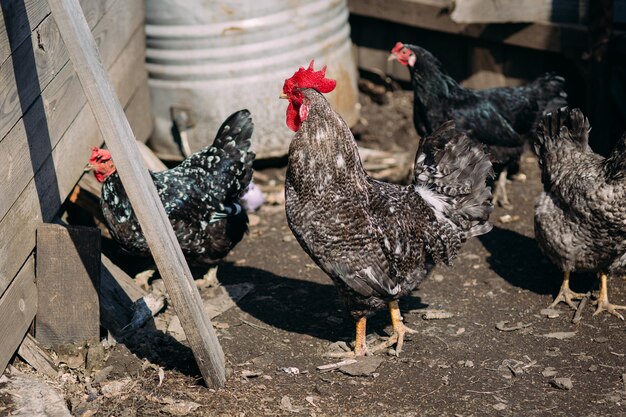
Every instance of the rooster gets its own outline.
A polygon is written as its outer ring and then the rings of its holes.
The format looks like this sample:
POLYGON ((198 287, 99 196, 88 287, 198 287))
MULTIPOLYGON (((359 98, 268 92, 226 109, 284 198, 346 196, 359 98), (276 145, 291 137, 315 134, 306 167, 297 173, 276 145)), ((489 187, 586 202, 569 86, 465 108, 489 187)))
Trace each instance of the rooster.
POLYGON ((361 162, 353 135, 346 124, 332 108, 322 94, 334 90, 336 81, 325 78, 325 69, 314 71, 312 61, 307 69, 301 68, 284 83, 282 97, 289 100, 286 123, 296 134, 290 144, 285 189, 286 202, 285 206, 288 225, 302 248, 323 271, 333 280, 356 324, 356 349, 348 355, 361 356, 369 352, 365 342, 366 318, 377 310, 389 307, 393 329, 392 337, 371 352, 395 345, 397 354, 402 350, 405 333, 415 332, 403 324, 397 300, 413 291, 437 262, 448 264, 455 258, 463 242, 472 236, 482 235, 492 228, 487 221, 492 208, 489 189, 484 182, 491 172, 491 164, 479 146, 472 145, 466 135, 456 130, 453 122, 446 123, 421 142, 416 158, 412 185, 399 185, 378 181, 367 175, 361 162))
MULTIPOLYGON (((210 264, 226 255, 243 237, 247 230, 248 218, 239 199, 250 183, 252 175, 252 165, 255 155, 250 149, 253 126, 250 114, 247 110, 241 110, 230 116, 219 129, 213 144, 191 155, 175 168, 151 174, 158 193, 187 261, 200 264, 210 264)), ((140 255, 149 255, 149 249, 108 150, 93 148, 88 168, 93 170, 97 180, 102 183, 101 209, 112 236, 127 251, 140 255)))
POLYGON ((519 170, 520 160, 525 144, 535 132, 537 122, 545 111, 559 108, 567 104, 563 78, 552 74, 546 74, 526 86, 516 87, 505 87, 477 90, 464 88, 448 75, 439 60, 428 51, 418 46, 397 42, 388 59, 395 60, 408 67, 414 91, 414 105, 413 114, 416 130, 421 137, 431 134, 436 127, 448 120, 455 120, 458 128, 466 131, 470 138, 485 144, 498 178, 493 191, 493 204, 497 203, 506 208, 512 208, 506 190, 507 176, 517 174, 519 170))
POLYGON ((539 245, 548 258, 565 273, 561 288, 550 308, 563 301, 575 310, 573 300, 582 298, 583 294, 574 293, 569 286, 570 271, 597 271, 600 282, 600 291, 595 314, 605 311, 624 319, 618 311, 626 307, 611 304, 608 299, 608 276, 623 275, 626 271, 626 209, 623 204, 626 199, 626 133, 622 137, 607 159, 594 153, 588 145, 589 122, 580 110, 564 108, 548 116, 539 124, 535 146, 541 167, 544 190, 537 203, 535 210, 535 234, 539 245))

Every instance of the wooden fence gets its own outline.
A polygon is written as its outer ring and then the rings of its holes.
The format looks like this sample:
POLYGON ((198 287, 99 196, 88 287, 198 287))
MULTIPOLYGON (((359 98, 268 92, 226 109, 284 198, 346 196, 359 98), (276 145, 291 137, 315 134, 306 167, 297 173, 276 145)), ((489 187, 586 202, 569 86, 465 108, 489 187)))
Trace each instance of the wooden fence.
MULTIPOLYGON (((0 24, 0 371, 4 369, 30 326, 37 310, 37 293, 35 283, 34 253, 37 226, 52 220, 80 178, 90 155, 90 146, 100 146, 103 141, 93 115, 46 0, 1 0, 3 19, 0 24)), ((147 78, 145 67, 144 0, 81 0, 80 3, 99 48, 102 59, 137 139, 145 141, 151 132, 152 126, 147 78)))

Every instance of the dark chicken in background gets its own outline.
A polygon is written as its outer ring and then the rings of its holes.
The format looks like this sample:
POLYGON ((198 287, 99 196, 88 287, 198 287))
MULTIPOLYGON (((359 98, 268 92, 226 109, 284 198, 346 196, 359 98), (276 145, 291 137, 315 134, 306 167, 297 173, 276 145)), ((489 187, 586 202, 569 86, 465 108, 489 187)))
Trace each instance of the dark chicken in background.
POLYGON ((486 145, 486 151, 490 156, 497 178, 493 192, 493 204, 498 203, 504 207, 511 208, 506 189, 507 176, 518 174, 521 156, 525 143, 531 140, 539 120, 544 113, 567 105, 563 78, 552 74, 545 74, 526 86, 514 87, 504 87, 476 90, 462 87, 447 74, 440 61, 428 51, 418 46, 398 42, 393 49, 389 59, 394 59, 408 67, 414 92, 414 102, 413 115, 416 130, 421 137, 431 134, 437 127, 449 120, 455 121, 457 128, 466 131, 469 137, 486 145))
POLYGON ((437 263, 450 264, 468 238, 486 233, 492 228, 487 221, 492 208, 490 192, 485 180, 491 173, 491 164, 479 146, 473 145, 466 135, 456 130, 452 122, 445 124, 421 142, 416 157, 412 185, 400 185, 382 182, 372 178, 364 171, 353 136, 347 125, 331 107, 322 94, 334 90, 335 81, 325 78, 325 69, 315 72, 312 61, 308 69, 301 68, 284 83, 282 98, 288 98, 287 125, 297 132, 290 145, 285 189, 287 221, 294 235, 304 250, 335 283, 349 312, 357 322, 355 351, 348 354, 359 356, 369 352, 365 343, 366 318, 378 310, 389 306, 393 329, 391 338, 373 351, 396 344, 396 352, 401 352, 405 333, 413 331, 403 324, 398 304, 398 298, 411 293, 437 263))
POLYGON ((569 286, 569 276, 572 271, 596 271, 600 280, 600 291, 595 314, 606 311, 623 319, 618 310, 626 307, 611 304, 608 299, 608 276, 623 275, 626 271, 626 173, 626 133, 622 136, 611 154, 606 158, 594 153, 588 145, 589 123, 580 110, 564 108, 549 115, 540 123, 534 148, 539 158, 544 189, 535 207, 535 233, 538 244, 549 259, 564 272, 564 279, 559 293, 551 307, 563 301, 576 310, 573 300, 582 298, 583 294, 574 293, 569 286))
MULTIPOLYGON (((241 110, 230 116, 221 126, 212 145, 190 156, 173 169, 150 173, 186 259, 191 263, 209 264, 225 256, 241 240, 248 229, 248 217, 239 200, 252 179, 252 166, 255 156, 250 150, 253 125, 250 113, 246 110, 241 110)), ((125 250, 138 255, 150 255, 149 249, 108 150, 93 148, 89 164, 98 181, 102 182, 101 209, 112 236, 125 250)))

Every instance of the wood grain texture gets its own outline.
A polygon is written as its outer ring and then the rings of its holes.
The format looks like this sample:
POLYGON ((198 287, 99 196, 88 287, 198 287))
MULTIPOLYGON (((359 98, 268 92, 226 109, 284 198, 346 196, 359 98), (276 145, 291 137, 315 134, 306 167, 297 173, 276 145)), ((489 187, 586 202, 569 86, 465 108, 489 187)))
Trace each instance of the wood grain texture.
MULTIPOLYGON (((0 67, 0 94, 3 98, 0 102, 0 139, 1 141, 23 114, 35 101, 57 74, 67 63, 69 59, 54 19, 48 16, 26 41, 22 43, 0 67)), ((137 0, 130 1, 118 0, 106 15, 100 17, 93 30, 94 35, 102 47, 102 52, 105 62, 109 63, 116 57, 131 35, 143 21, 143 4, 137 0)))
POLYGON ((453 10, 450 18, 457 23, 505 23, 565 21, 572 23, 578 23, 579 19, 578 1, 566 0, 554 0, 550 1, 542 0, 455 0, 453 10))
POLYGON ((560 52, 578 59, 585 46, 587 27, 582 25, 545 23, 501 25, 471 24, 458 24, 451 20, 449 13, 441 6, 419 1, 403 0, 348 0, 349 9, 351 13, 390 21, 406 25, 485 40, 534 49, 560 52))
POLYGON ((99 301, 101 242, 100 229, 54 224, 41 224, 37 230, 36 272, 38 296, 38 307, 36 319, 35 336, 43 346, 56 346, 75 343, 98 342, 100 333, 100 314, 99 301))
POLYGON ((58 369, 51 357, 42 347, 36 339, 27 333, 19 347, 17 352, 20 357, 37 371, 40 373, 44 374, 51 378, 56 378, 58 375, 58 369))
POLYGON ((74 66, 77 72, 123 183, 176 311, 207 386, 222 387, 225 380, 224 356, 211 323, 203 310, 200 295, 193 281, 190 271, 151 179, 139 153, 132 131, 108 78, 99 56, 96 45, 76 0, 49 0, 51 11, 58 25, 74 66))
MULTIPOLYGON (((0 178, 6 179, 0 185, 0 194, 4 196, 0 201, 0 218, 1 220, 33 177, 33 172, 37 172, 77 115, 87 104, 81 85, 72 66, 66 65, 38 99, 36 104, 29 109, 7 136, 0 144, 0 178)), ((147 74, 143 67, 145 48, 145 38, 142 24, 136 30, 126 47, 117 44, 115 51, 118 55, 115 59, 109 58, 110 73, 121 100, 127 102, 133 92, 143 85, 147 85, 147 74)), ((147 122, 136 117, 132 120, 143 126, 147 122)))
MULTIPOLYGON (((47 2, 39 0, 2 0, 0 10, 1 19, 0 20, 0 63, 4 63, 11 53, 25 41, 39 26, 43 20, 49 16, 50 10, 47 2)), ((116 0, 80 0, 81 8, 85 14, 90 27, 94 27, 103 15, 109 10, 111 6, 116 0)))
MULTIPOLYGON (((45 125, 45 117, 42 123, 43 127, 48 126, 52 142, 56 143, 52 152, 41 164, 34 178, 27 179, 26 184, 21 193, 14 191, 13 187, 21 186, 23 179, 18 177, 0 182, 0 188, 4 194, 0 202, 0 212, 5 211, 6 215, 0 221, 0 297, 4 292, 25 259, 35 246, 35 229, 40 222, 50 222, 58 210, 62 201, 72 190, 74 185, 82 174, 89 157, 91 146, 101 146, 103 141, 90 108, 86 102, 77 116, 68 122, 70 126, 65 130, 58 128, 56 123, 64 119, 63 107, 53 105, 55 117, 48 117, 49 125, 45 125), (17 196, 12 204, 4 204, 12 194, 17 196), (55 167, 64 167, 58 171, 55 167)), ((145 83, 145 74, 136 71, 136 61, 121 59, 114 63, 109 72, 122 102, 127 104, 132 93, 145 83), (135 79, 135 86, 129 86, 127 81, 135 79)), ((4 157, 14 155, 11 147, 4 148, 0 141, 0 170, 6 178, 10 175, 2 171, 9 162, 4 157)), ((16 148, 22 149, 28 156, 28 150, 23 147, 29 145, 24 130, 15 133, 22 136, 17 138, 16 148)), ((69 105, 72 103, 62 100, 64 89, 54 95, 58 101, 69 105)), ((122 55, 133 54, 133 49, 126 49, 122 55)), ((16 159, 24 153, 16 153, 16 159)), ((141 36, 143 32, 137 32, 141 36)))
POLYGON ((37 289, 35 283, 35 263, 34 256, 30 256, 19 272, 15 279, 2 298, 0 298, 0 335, 2 335, 2 341, 0 344, 0 374, 3 373, 9 360, 13 355, 20 344, 30 325, 37 311, 37 289))

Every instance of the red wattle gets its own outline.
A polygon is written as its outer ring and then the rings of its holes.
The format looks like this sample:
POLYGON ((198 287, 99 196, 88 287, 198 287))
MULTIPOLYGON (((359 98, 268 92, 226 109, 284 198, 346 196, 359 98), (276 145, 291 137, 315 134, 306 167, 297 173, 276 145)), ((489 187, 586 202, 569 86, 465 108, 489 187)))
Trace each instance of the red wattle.
POLYGON ((287 107, 286 116, 286 123, 289 128, 295 132, 299 130, 301 123, 299 112, 291 101, 287 107))

